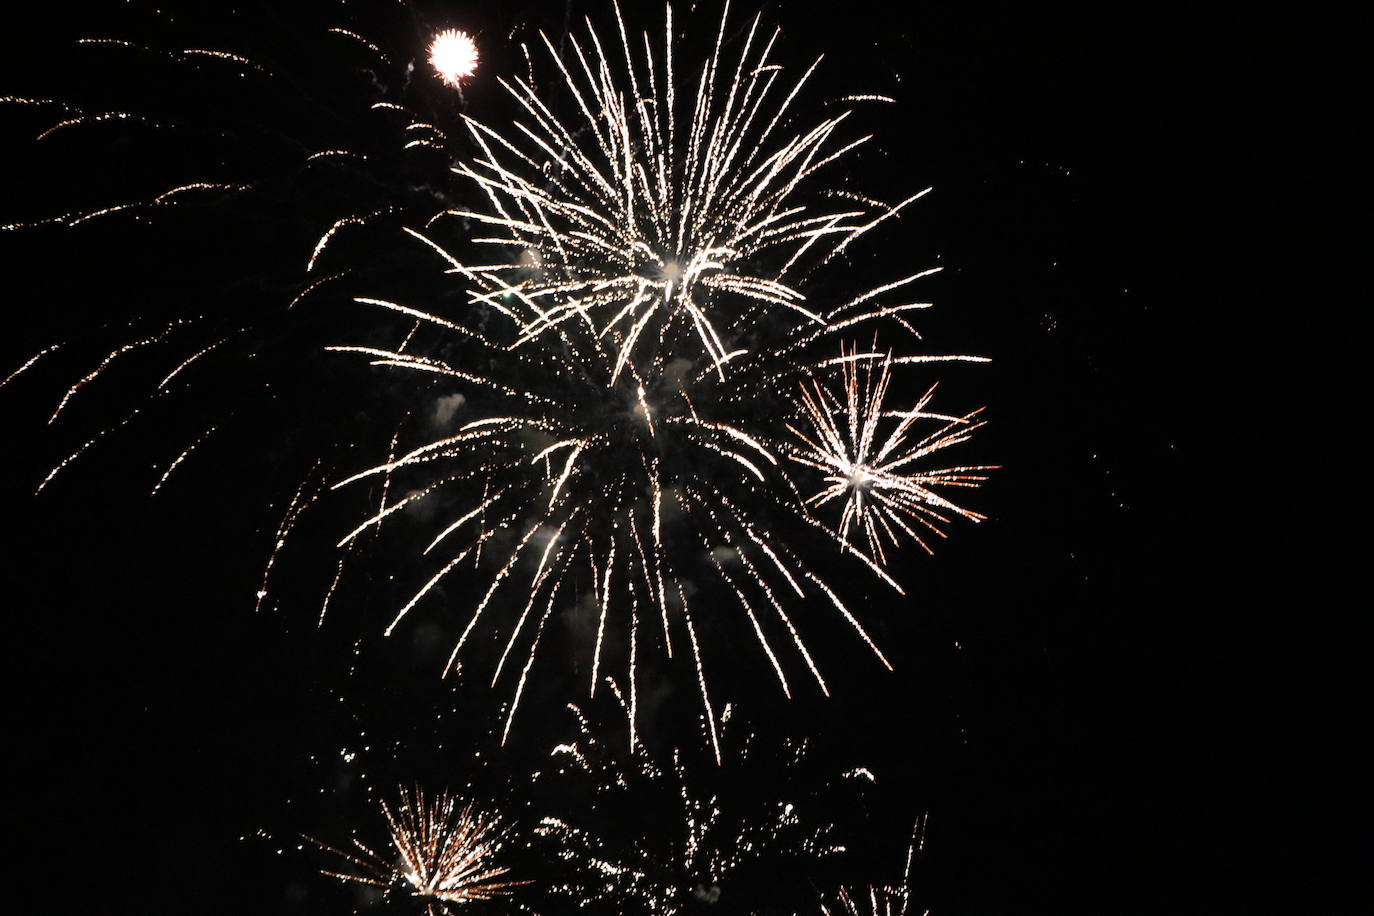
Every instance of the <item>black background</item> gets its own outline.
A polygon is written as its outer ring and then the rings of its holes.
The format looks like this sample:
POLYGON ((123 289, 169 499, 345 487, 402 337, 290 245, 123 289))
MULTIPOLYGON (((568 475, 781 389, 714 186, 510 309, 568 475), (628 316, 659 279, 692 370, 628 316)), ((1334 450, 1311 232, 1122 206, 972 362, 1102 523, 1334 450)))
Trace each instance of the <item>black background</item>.
MULTIPOLYGON (((790 66, 824 52, 823 94, 874 90, 900 99, 865 122, 879 137, 854 183, 888 200, 929 185, 936 189, 853 268, 892 277, 912 263, 946 266, 929 288, 938 308, 922 326, 937 347, 992 356, 992 366, 942 374, 951 396, 989 405, 992 424, 972 449, 1003 468, 972 500, 991 520, 958 528, 933 558, 902 556, 908 600, 883 598, 881 635, 899 670, 886 675, 857 651, 826 651, 835 695, 780 701, 766 671, 754 668, 725 688, 773 732, 813 735, 821 759, 865 763, 880 777, 872 818, 875 881, 899 869, 905 826, 929 811, 929 844, 917 875, 919 899, 936 913, 1249 913, 1277 907, 1281 885, 1301 884, 1296 912, 1357 912, 1339 878, 1369 856, 1347 833, 1359 798, 1340 788, 1360 721, 1343 716, 1333 675, 1354 683, 1336 647, 1319 662, 1306 649, 1342 640, 1319 590, 1289 594, 1278 581, 1295 565, 1292 479, 1282 473, 1253 495, 1269 517, 1239 534, 1240 477, 1252 457, 1283 465, 1288 459, 1244 446, 1236 353, 1265 314, 1252 286, 1265 272, 1259 197, 1286 170, 1281 151, 1312 115, 1278 115, 1297 93, 1287 78, 1318 54, 1276 22, 1205 7, 849 3, 820 7, 773 3, 790 66)), ((345 912, 351 897, 314 873, 321 860, 298 848, 300 830, 339 836, 363 809, 358 784, 448 778, 505 693, 439 681, 434 631, 380 640, 388 608, 366 607, 363 587, 318 629, 309 579, 257 614, 252 605, 276 524, 318 424, 315 405, 359 396, 315 364, 263 400, 262 432, 209 448, 156 498, 145 494, 186 436, 154 425, 95 449, 38 498, 30 493, 49 467, 130 402, 132 379, 85 396, 69 430, 44 425, 64 386, 91 366, 89 355, 2 390, 8 549, 4 564, 13 808, 9 823, 24 912, 169 913, 345 912)), ((249 232, 172 221, 172 228, 18 232, 1 235, 7 298, 2 371, 71 331, 188 301, 283 296, 280 262, 298 270, 312 238, 289 211, 249 232)), ((17 114, 6 125, 5 221, 54 211, 141 180, 136 154, 95 144, 54 163, 23 147, 35 131, 17 114)), ((41 24, 8 33, 4 91, 34 95, 123 82, 156 98, 132 71, 75 68, 70 39, 119 29, 117 10, 64 7, 41 24)), ((505 35, 519 22, 557 31, 566 12, 601 14, 599 4, 557 3, 475 13, 428 8, 395 21, 475 28, 498 69, 505 35)), ((569 735, 560 682, 545 686, 494 768, 516 771, 569 735)), ((273 12, 244 7, 245 34, 324 28, 313 7, 273 12)), ((486 71, 465 90, 469 106, 493 121, 504 103, 486 71)), ((1301 423, 1274 408, 1261 438, 1278 451, 1301 423)), ((1269 399, 1287 384, 1271 367, 1247 397, 1269 399)))

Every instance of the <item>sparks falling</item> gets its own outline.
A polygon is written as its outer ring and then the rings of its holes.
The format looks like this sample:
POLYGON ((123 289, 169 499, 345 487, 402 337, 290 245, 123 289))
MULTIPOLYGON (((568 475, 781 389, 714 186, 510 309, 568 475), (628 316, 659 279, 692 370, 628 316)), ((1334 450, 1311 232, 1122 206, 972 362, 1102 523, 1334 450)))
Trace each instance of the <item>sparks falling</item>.
MULTIPOLYGON (((578 738, 553 750, 559 769, 543 778, 566 779, 573 776, 589 779, 595 804, 593 818, 547 816, 536 831, 552 844, 569 877, 548 887, 550 894, 581 910, 662 916, 696 912, 702 903, 740 907, 731 879, 739 870, 758 865, 808 867, 844 852, 829 824, 815 822, 815 796, 797 790, 790 777, 809 763, 807 742, 791 742, 780 748, 757 747, 752 734, 731 735, 731 774, 748 765, 756 753, 770 772, 785 774, 774 782, 778 794, 730 793, 732 776, 708 761, 702 769, 690 749, 674 750, 667 760, 659 760, 639 742, 612 745, 596 737, 599 731, 621 731, 595 727, 580 708, 571 706, 578 728, 578 738), (602 828, 607 812, 616 812, 613 830, 602 828)), ((733 711, 727 706, 721 716, 721 726, 729 728, 733 711)))
POLYGON ((799 122, 795 104, 821 61, 817 60, 795 80, 771 57, 781 30, 765 31, 755 15, 736 59, 723 56, 728 3, 701 73, 680 83, 684 62, 694 75, 697 63, 679 61, 671 3, 661 38, 629 33, 617 3, 615 44, 606 44, 588 19, 585 38, 571 36, 572 53, 563 55, 541 32, 543 49, 561 76, 573 114, 559 115, 531 76, 500 79, 523 115, 517 130, 499 131, 465 118, 479 156, 454 168, 486 197, 485 206, 444 212, 489 227, 492 235, 474 240, 500 249, 530 252, 538 262, 537 272, 520 263, 460 270, 480 291, 478 302, 514 295, 530 314, 520 316, 522 344, 573 322, 586 324, 614 355, 610 382, 633 369, 660 374, 666 361, 693 356, 686 346, 692 338, 718 373, 739 353, 734 344, 766 314, 815 327, 826 326, 825 309, 809 302, 799 285, 806 274, 842 254, 856 239, 902 212, 926 190, 891 206, 844 190, 806 194, 816 176, 872 139, 843 137, 841 129, 854 112, 847 108, 815 123, 799 122))
POLYGON ((946 537, 940 525, 948 523, 952 514, 977 522, 984 516, 958 506, 937 492, 940 488, 973 488, 985 481, 993 466, 965 466, 930 469, 921 464, 935 453, 965 441, 984 423, 977 419, 980 411, 957 417, 928 410, 936 388, 932 387, 908 410, 885 409, 894 360, 891 353, 860 353, 852 348, 837 360, 843 372, 838 394, 812 376, 800 384, 797 404, 806 424, 788 427, 803 445, 788 457, 823 473, 825 487, 806 502, 819 507, 839 500, 843 506, 838 526, 839 536, 847 541, 853 528, 865 535, 870 555, 886 563, 885 545, 894 545, 903 534, 930 550, 920 531, 946 537), (935 430, 917 435, 913 430, 923 421, 936 424, 935 430))
POLYGON ((355 838, 351 849, 341 849, 315 841, 322 848, 348 861, 351 870, 323 872, 342 881, 372 886, 425 900, 427 916, 453 913, 447 905, 494 899, 507 894, 519 883, 503 879, 509 869, 494 864, 507 837, 499 819, 479 812, 471 805, 463 805, 445 792, 429 800, 421 789, 399 790, 400 801, 396 808, 381 802, 394 855, 381 855, 355 838))

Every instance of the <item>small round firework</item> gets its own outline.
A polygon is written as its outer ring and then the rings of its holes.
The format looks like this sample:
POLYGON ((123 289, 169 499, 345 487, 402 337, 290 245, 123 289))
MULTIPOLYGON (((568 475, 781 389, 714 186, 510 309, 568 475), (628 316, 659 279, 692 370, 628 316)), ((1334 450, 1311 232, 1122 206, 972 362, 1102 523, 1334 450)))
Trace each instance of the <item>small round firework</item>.
POLYGON ((479 54, 475 41, 467 32, 455 29, 447 29, 436 34, 429 47, 429 62, 436 74, 447 84, 456 87, 475 73, 480 61, 479 54))

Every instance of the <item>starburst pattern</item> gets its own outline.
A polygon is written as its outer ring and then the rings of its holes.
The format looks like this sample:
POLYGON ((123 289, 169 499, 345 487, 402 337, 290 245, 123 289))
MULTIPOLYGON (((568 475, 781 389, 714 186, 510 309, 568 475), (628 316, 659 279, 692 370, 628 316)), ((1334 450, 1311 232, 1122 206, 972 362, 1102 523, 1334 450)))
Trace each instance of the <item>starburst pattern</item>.
POLYGON ((509 870, 494 863, 508 835, 499 818, 478 812, 472 805, 462 805, 446 792, 429 799, 420 788, 400 790, 400 802, 394 808, 385 801, 380 804, 389 830, 392 854, 382 855, 355 838, 351 849, 341 849, 315 841, 324 849, 346 860, 353 868, 348 871, 327 871, 323 873, 342 880, 407 894, 425 901, 429 916, 451 913, 447 905, 489 900, 508 894, 519 883, 502 878, 509 870))
POLYGON ((907 916, 908 900, 905 888, 896 889, 884 887, 880 888, 871 886, 861 891, 851 891, 847 889, 841 889, 833 902, 821 905, 821 916, 907 916))
MULTIPOLYGON (((513 594, 519 611, 494 622, 500 654, 492 680, 518 667, 509 717, 515 716, 549 619, 590 592, 594 607, 589 686, 594 695, 611 637, 629 652, 625 677, 632 697, 651 640, 669 657, 687 645, 709 724, 712 706, 692 592, 706 582, 723 590, 787 694, 792 689, 778 644, 790 644, 823 693, 829 689, 787 599, 832 606, 884 664, 886 660, 855 614, 803 557, 808 538, 857 560, 898 592, 901 588, 875 557, 814 517, 782 460, 795 450, 776 415, 785 412, 787 387, 833 366, 815 350, 856 326, 888 323, 912 330, 905 316, 929 305, 900 298, 929 268, 831 304, 811 303, 794 283, 921 195, 889 207, 850 195, 803 194, 815 173, 857 147, 834 139, 848 112, 799 129, 788 114, 806 76, 786 88, 755 18, 734 61, 723 59, 724 16, 694 91, 680 100, 671 7, 660 52, 646 35, 641 56, 616 6, 618 48, 611 54, 591 23, 566 57, 543 39, 578 123, 566 124, 531 80, 505 81, 526 119, 504 133, 467 119, 479 156, 454 168, 486 196, 486 208, 447 209, 425 231, 407 230, 468 287, 468 310, 422 308, 397 300, 359 299, 366 306, 414 321, 401 346, 338 346, 382 367, 417 373, 463 396, 465 423, 339 482, 409 480, 409 495, 382 507, 341 542, 341 547, 419 499, 455 500, 460 506, 427 542, 425 553, 445 551, 448 557, 394 617, 388 632, 454 571, 496 553, 475 606, 456 639, 447 670, 462 670, 464 648, 513 594), (491 234, 444 244, 438 231, 453 216, 488 227, 491 234), (475 266, 452 252, 453 245, 469 243, 503 253, 503 259, 475 266)), ((938 482, 913 473, 897 503, 903 511, 938 482)), ((894 476, 934 448, 903 450, 894 476)), ((979 358, 925 355, 901 357, 902 364, 979 358)), ((946 504, 927 496, 928 519, 946 504)), ((937 481, 971 485, 970 473, 937 481)), ((933 447, 953 445, 964 437, 950 434, 933 447)))
POLYGON ((476 72, 479 62, 479 53, 473 37, 464 31, 453 29, 448 29, 436 34, 429 47, 429 61, 436 74, 447 84, 456 87, 476 72))
POLYGON ((977 419, 981 410, 957 417, 933 412, 928 409, 936 388, 932 386, 909 410, 896 411, 885 408, 894 363, 902 362, 890 353, 860 352, 851 347, 836 360, 843 369, 839 393, 812 377, 801 383, 797 404, 805 421, 802 426, 788 426, 804 446, 789 457, 824 474, 825 488, 807 500, 809 505, 822 506, 838 501, 843 505, 838 527, 841 538, 848 540, 852 528, 866 536, 869 552, 881 562, 886 562, 885 544, 893 545, 903 533, 930 551, 918 528, 945 538, 941 525, 949 522, 952 514, 977 522, 984 516, 959 506, 939 493, 940 489, 977 487, 995 466, 924 467, 933 454, 966 441, 984 422, 977 419), (937 428, 930 432, 914 432, 921 421, 933 421, 937 428))
POLYGON ((560 54, 546 36, 541 37, 573 103, 573 118, 560 117, 531 79, 501 79, 525 117, 514 131, 499 132, 469 119, 470 133, 483 155, 455 169, 486 193, 488 207, 448 212, 490 227, 494 235, 477 241, 534 253, 539 269, 532 277, 522 264, 465 270, 488 302, 514 294, 531 312, 522 317, 522 343, 574 319, 614 342, 613 382, 632 360, 646 371, 658 372, 666 360, 687 356, 684 337, 693 335, 719 371, 734 356, 741 331, 755 325, 760 311, 782 311, 794 321, 822 325, 825 320, 796 285, 806 273, 836 257, 860 236, 901 212, 925 191, 891 206, 851 193, 812 194, 804 203, 799 196, 817 174, 871 139, 837 140, 850 109, 815 123, 788 120, 818 61, 792 82, 772 56, 780 30, 765 33, 755 16, 734 59, 721 54, 729 13, 727 3, 712 50, 700 74, 683 87, 670 4, 662 39, 630 35, 616 3, 617 46, 607 46, 589 21, 585 39, 571 36, 572 54, 560 54))

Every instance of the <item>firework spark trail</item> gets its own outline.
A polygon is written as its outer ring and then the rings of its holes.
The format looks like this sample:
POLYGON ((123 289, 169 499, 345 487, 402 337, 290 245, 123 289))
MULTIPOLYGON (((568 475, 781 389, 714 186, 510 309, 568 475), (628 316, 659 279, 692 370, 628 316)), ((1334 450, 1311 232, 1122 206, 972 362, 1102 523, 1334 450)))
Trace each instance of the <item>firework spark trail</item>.
POLYGON ((368 49, 372 52, 382 61, 386 63, 390 63, 390 58, 380 47, 363 36, 350 30, 338 27, 332 27, 326 30, 328 33, 340 35, 350 39, 360 44, 368 49))
MULTIPOLYGON (((166 326, 161 332, 150 337, 137 339, 112 351, 92 370, 68 388, 48 421, 49 425, 53 424, 76 395, 102 375, 117 358, 126 353, 163 342, 180 327, 190 323, 179 319, 166 326)), ((109 435, 128 426, 144 412, 144 405, 132 409, 119 421, 103 428, 77 449, 53 466, 35 488, 35 494, 41 493, 60 473, 109 435)), ((154 398, 166 397, 170 381, 191 363, 216 346, 212 345, 188 357, 158 384, 153 394, 154 398)), ((208 435, 208 431, 183 449, 151 491, 155 494, 170 474, 208 435)), ((29 368, 43 356, 60 348, 63 344, 56 344, 45 349, 29 359, 0 384, 1 388, 29 368)))
MULTIPOLYGON (((843 887, 838 890, 831 900, 820 902, 820 916, 908 916, 911 900, 912 871, 915 860, 923 853, 928 816, 923 815, 916 820, 906 854, 901 884, 880 886, 870 885, 861 890, 843 887)), ((929 916, 928 909, 921 916, 929 916)))
POLYGON ((310 473, 304 478, 292 496, 277 528, 273 546, 263 570, 260 586, 255 596, 256 600, 255 609, 261 612, 270 593, 268 587, 273 568, 293 529, 305 511, 319 498, 321 487, 313 482, 319 470, 318 461, 310 473))
POLYGON ((394 808, 385 801, 380 803, 396 858, 381 855, 355 838, 351 849, 341 849, 310 838, 317 846, 346 860, 354 870, 322 872, 343 881, 397 891, 425 901, 428 916, 452 913, 448 905, 493 900, 510 893, 514 887, 525 882, 502 880, 510 869, 494 864, 509 836, 498 817, 482 813, 471 805, 462 805, 445 791, 429 800, 419 787, 399 790, 400 802, 394 808))
MULTIPOLYGON (((596 728, 582 709, 570 704, 579 732, 575 741, 557 746, 551 754, 566 766, 548 775, 558 780, 570 771, 591 780, 599 818, 628 802, 635 815, 618 821, 615 830, 607 833, 587 826, 578 814, 545 817, 535 832, 555 844, 556 856, 573 869, 568 879, 550 885, 549 891, 581 909, 612 901, 618 912, 649 913, 664 916, 696 911, 697 902, 715 902, 731 892, 731 877, 741 869, 767 860, 813 864, 844 852, 829 824, 812 823, 812 795, 791 796, 791 783, 778 788, 778 795, 750 790, 740 797, 726 791, 738 777, 733 776, 719 789, 707 789, 721 773, 713 763, 698 772, 690 751, 673 751, 663 764, 632 736, 628 746, 614 746, 596 736, 619 729, 596 728)), ((790 742, 778 748, 757 748, 752 734, 738 734, 728 705, 719 717, 722 736, 732 750, 729 766, 741 772, 758 756, 771 773, 777 764, 791 775, 809 763, 807 742, 790 742)), ((629 717, 629 701, 612 679, 608 681, 620 712, 629 717)))
MULTIPOLYGON (((116 359, 130 352, 162 343, 179 328, 191 322, 179 320, 171 323, 158 333, 122 345, 109 352, 96 367, 70 386, 62 397, 48 420, 49 424, 53 424, 79 391, 94 381, 105 372, 116 359)), ((204 352, 202 351, 185 360, 157 386, 159 390, 164 389, 169 381, 188 364, 204 352)), ((23 368, 33 363, 31 359, 23 368)), ((57 348, 51 346, 48 351, 57 348)))
POLYGON ((306 266, 306 273, 313 271, 315 266, 328 244, 341 229, 350 226, 362 226, 379 217, 396 211, 394 207, 385 207, 360 216, 353 215, 342 217, 333 223, 318 240, 311 254, 306 266))
POLYGON ((171 461, 162 475, 152 489, 149 495, 154 495, 160 491, 172 474, 190 455, 200 445, 211 435, 215 432, 217 426, 212 425, 199 436, 189 445, 179 453, 175 459, 171 461))
POLYGON ((25 362, 15 369, 2 381, 0 381, 0 388, 4 388, 20 375, 30 368, 44 356, 61 348, 63 344, 55 344, 47 347, 30 357, 25 362))
POLYGON ((862 890, 840 889, 831 903, 822 903, 820 909, 821 916, 906 916, 908 907, 908 898, 905 886, 900 889, 870 886, 862 890))

